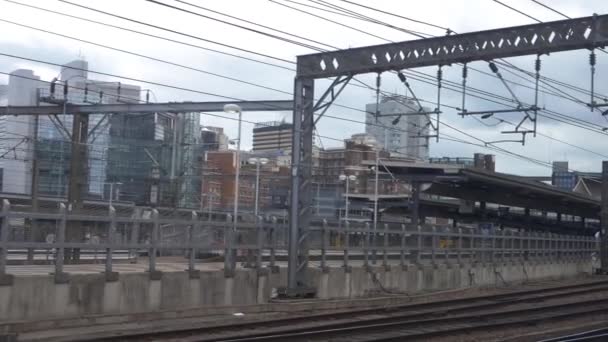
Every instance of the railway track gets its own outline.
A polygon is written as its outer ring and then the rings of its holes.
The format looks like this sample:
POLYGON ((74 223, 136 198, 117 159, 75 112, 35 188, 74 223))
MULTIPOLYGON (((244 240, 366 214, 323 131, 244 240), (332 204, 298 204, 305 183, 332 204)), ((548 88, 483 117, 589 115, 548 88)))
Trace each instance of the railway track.
POLYGON ((384 341, 425 340, 432 337, 446 336, 496 328, 501 329, 516 327, 524 327, 548 321, 555 321, 592 316, 608 315, 608 280, 603 280, 578 284, 511 292, 493 295, 453 299, 437 302, 421 303, 335 313, 284 318, 271 321, 252 322, 212 327, 174 327, 169 331, 132 334, 125 334, 104 339, 103 341, 165 341, 170 340, 208 342, 215 341, 328 341, 384 341))
POLYGON ((600 329, 595 329, 587 331, 574 334, 566 335, 554 338, 544 339, 537 342, 599 342, 608 340, 608 328, 602 328, 600 329))

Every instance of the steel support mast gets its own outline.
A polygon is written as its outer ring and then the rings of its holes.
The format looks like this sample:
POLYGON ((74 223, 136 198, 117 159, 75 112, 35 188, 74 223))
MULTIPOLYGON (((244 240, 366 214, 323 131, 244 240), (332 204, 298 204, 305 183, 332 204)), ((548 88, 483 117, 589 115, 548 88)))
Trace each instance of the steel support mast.
MULTIPOLYGON (((289 234, 288 284, 282 293, 287 296, 302 296, 315 294, 309 287, 307 275, 309 223, 311 218, 311 190, 312 148, 315 109, 322 107, 324 112, 337 96, 331 96, 330 100, 314 105, 314 79, 333 77, 350 80, 356 74, 371 73, 379 73, 428 66, 447 66, 456 63, 467 63, 475 61, 490 61, 494 59, 528 55, 538 55, 554 52, 602 47, 608 44, 608 15, 587 17, 446 36, 305 55, 298 57, 294 96, 292 162, 291 200, 289 234)), ((334 82, 321 98, 326 99, 328 94, 335 95, 334 88, 338 89, 338 95, 345 83, 334 82)))

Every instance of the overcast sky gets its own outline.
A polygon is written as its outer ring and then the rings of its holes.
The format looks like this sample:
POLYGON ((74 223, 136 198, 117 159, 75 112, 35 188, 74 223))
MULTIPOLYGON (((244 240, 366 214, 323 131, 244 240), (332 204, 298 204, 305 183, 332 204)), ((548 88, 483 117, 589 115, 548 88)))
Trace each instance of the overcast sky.
MULTIPOLYGON (((237 82, 76 41, 7 23, 7 20, 215 73, 291 93, 293 86, 293 64, 251 54, 97 13, 58 1, 15 0, 20 2, 153 34, 282 66, 275 67, 81 21, 0 0, 0 52, 57 63, 84 57, 92 70, 247 100, 290 99, 290 95, 237 82)), ((416 39, 407 33, 378 25, 304 7, 282 0, 276 2, 300 8, 353 27, 349 29, 266 0, 187 0, 191 3, 295 34, 338 48, 345 48, 416 39)), ((174 10, 143 0, 70 0, 76 3, 170 29, 290 61, 313 50, 174 10)), ((450 29, 459 33, 534 23, 532 19, 512 11, 491 0, 434 0, 416 1, 376 0, 372 1, 354 0, 377 8, 450 29)), ((500 143, 499 147, 543 161, 568 160, 572 169, 588 171, 599 170, 602 157, 550 139, 544 136, 529 137, 525 146, 515 143, 500 143)), ((589 51, 576 51, 543 56, 542 75, 590 90, 589 51)), ((608 156, 605 146, 608 136, 541 117, 538 123, 539 133, 608 156)), ((442 120, 485 141, 520 139, 520 135, 507 135, 499 132, 514 129, 506 124, 488 127, 470 117, 462 118, 452 109, 444 108, 442 120)), ((541 107, 608 127, 608 122, 597 112, 592 113, 579 103, 547 94, 541 94, 539 100, 541 107)), ((600 0, 541 0, 569 16, 576 17, 608 13, 608 2, 600 0)), ((341 0, 328 1, 401 28, 437 35, 445 34, 444 30, 349 5, 341 0)), ((191 92, 126 80, 121 80, 153 91, 153 101, 199 101, 224 99, 191 92)), ((365 129, 362 124, 324 118, 318 128, 320 135, 341 140, 365 129)), ((500 171, 531 175, 548 175, 548 168, 497 153, 497 167, 500 171)), ((0 56, 0 72, 9 72, 18 68, 34 69, 43 79, 49 80, 58 75, 59 68, 38 63, 0 56)), ((431 156, 471 157, 474 152, 489 152, 480 147, 443 140, 431 144, 431 156)), ((336 102, 363 110, 366 103, 375 102, 375 91, 349 85, 336 102)), ((564 18, 528 0, 502 0, 512 6, 542 21, 559 20, 564 18)), ((470 70, 468 85, 510 98, 507 89, 496 79, 470 70)), ((596 92, 608 95, 608 54, 598 53, 596 92)), ((513 88, 520 100, 532 102, 531 78, 523 79, 503 70, 504 77, 522 84, 513 88)), ((436 87, 411 79, 412 88, 421 99, 432 101, 436 98, 436 87)), ((232 120, 203 115, 203 125, 224 126, 231 137, 236 136, 236 123, 232 120)), ((382 91, 404 94, 404 88, 393 73, 383 73, 382 91)), ((245 113, 244 119, 256 122, 290 118, 291 113, 245 113)), ((327 114, 364 122, 364 113, 333 106, 327 114)), ((497 104, 467 97, 467 110, 487 110, 505 108, 497 104)), ((445 89, 442 96, 444 105, 460 106, 461 94, 445 89)), ((460 84, 461 66, 444 67, 444 78, 460 84)), ((534 56, 508 59, 514 64, 527 70, 534 70, 534 56)), ((159 1, 214 17, 221 17, 173 0, 159 1)), ((252 124, 245 123, 243 144, 250 148, 252 124)), ((559 88, 581 100, 589 103, 589 96, 566 88, 559 88)), ((443 126, 440 133, 472 141, 468 138, 443 126)), ((511 122, 520 121, 521 113, 498 115, 511 122)), ((359 80, 375 85, 375 75, 360 75, 359 80)), ((121 81, 116 78, 91 73, 88 78, 121 81)), ((321 140, 325 147, 341 145, 338 141, 326 138, 321 140)), ((316 91, 318 96, 327 85, 327 81, 316 81, 316 91)), ((486 63, 478 62, 470 66, 485 72, 489 71, 486 63)), ((436 68, 415 69, 433 76, 436 68)), ((322 5, 306 0, 296 0, 314 6, 322 5)), ((6 75, 0 75, 0 84, 8 82, 6 75)), ((484 121, 490 125, 499 123, 492 118, 484 121)), ((254 26, 224 17, 228 21, 254 26)))

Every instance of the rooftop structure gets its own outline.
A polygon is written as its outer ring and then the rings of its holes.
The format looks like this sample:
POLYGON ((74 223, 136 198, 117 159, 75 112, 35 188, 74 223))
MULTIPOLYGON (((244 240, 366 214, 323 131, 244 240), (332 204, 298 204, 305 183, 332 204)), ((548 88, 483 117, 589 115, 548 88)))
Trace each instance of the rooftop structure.
POLYGON ((257 123, 253 130, 253 151, 256 152, 281 151, 285 154, 289 154, 291 152, 292 142, 292 124, 281 121, 273 121, 271 122, 257 123))
POLYGON ((403 96, 383 96, 376 109, 376 103, 371 103, 366 105, 366 133, 374 137, 379 144, 386 145, 385 148, 397 156, 425 160, 429 158, 429 137, 429 129, 427 116, 421 115, 411 115, 421 110, 427 112, 428 108, 421 108, 410 98, 403 96), (405 114, 400 117, 391 114, 401 114, 405 114))

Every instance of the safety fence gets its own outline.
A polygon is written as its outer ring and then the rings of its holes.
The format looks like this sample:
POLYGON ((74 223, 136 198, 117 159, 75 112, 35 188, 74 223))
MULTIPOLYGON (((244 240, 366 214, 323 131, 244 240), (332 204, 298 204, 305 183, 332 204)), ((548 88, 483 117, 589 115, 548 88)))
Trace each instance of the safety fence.
MULTIPOLYGON (((89 215, 71 211, 65 204, 60 204, 55 212, 34 212, 21 209, 4 200, 0 214, 1 223, 0 240, 0 275, 7 272, 7 262, 11 251, 49 251, 57 275, 64 274, 64 264, 75 262, 84 251, 98 253, 104 262, 106 273, 113 273, 113 261, 116 255, 128 253, 129 258, 146 260, 149 272, 157 271, 157 257, 165 255, 184 256, 184 270, 193 271, 204 256, 216 256, 224 262, 224 271, 231 275, 241 260, 244 266, 274 269, 287 255, 287 225, 284 220, 273 217, 259 217, 252 222, 239 222, 235 225, 230 214, 220 221, 210 221, 193 211, 188 219, 160 217, 156 209, 147 208, 130 217, 117 215, 112 206, 106 215, 89 215)), ((326 269, 332 265, 348 267, 354 264, 406 265, 410 264, 513 262, 536 259, 559 260, 578 258, 589 258, 598 251, 598 242, 593 235, 567 235, 502 229, 478 229, 437 225, 420 225, 393 223, 379 223, 375 228, 370 222, 330 222, 320 219, 311 226, 307 237, 311 265, 326 269)))

